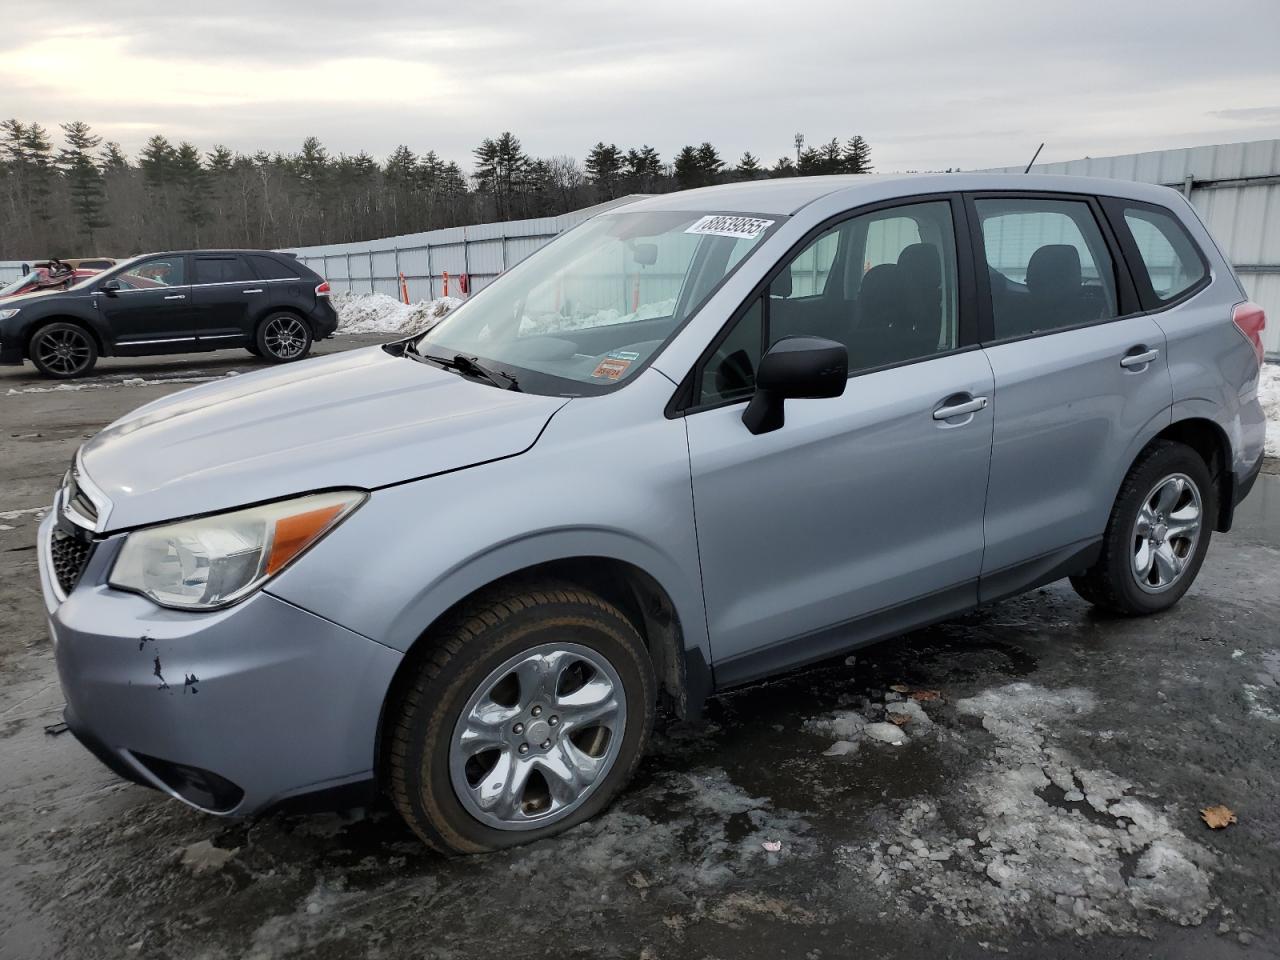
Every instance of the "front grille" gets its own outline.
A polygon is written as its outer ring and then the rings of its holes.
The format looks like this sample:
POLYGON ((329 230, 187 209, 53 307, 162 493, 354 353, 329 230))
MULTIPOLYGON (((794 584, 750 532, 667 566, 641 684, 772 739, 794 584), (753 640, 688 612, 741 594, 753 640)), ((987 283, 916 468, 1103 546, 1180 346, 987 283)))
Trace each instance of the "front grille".
POLYGON ((71 533, 56 527, 52 531, 50 543, 50 554, 55 576, 63 594, 69 594, 76 585, 92 552, 93 544, 87 537, 77 533, 71 533))

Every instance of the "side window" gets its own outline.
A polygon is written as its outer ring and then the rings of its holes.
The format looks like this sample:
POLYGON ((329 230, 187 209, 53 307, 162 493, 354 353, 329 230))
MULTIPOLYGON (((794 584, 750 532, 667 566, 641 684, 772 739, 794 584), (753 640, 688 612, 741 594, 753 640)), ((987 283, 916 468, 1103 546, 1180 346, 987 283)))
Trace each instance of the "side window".
POLYGON ((272 257, 250 254, 249 259, 259 278, 264 280, 297 279, 298 273, 272 257))
POLYGON ((788 336, 818 336, 846 344, 851 373, 924 358, 955 349, 958 343, 958 274, 954 227, 949 201, 932 201, 851 217, 821 234, 783 264, 764 294, 746 311, 699 374, 698 403, 707 404, 748 397, 753 390, 755 371, 766 346, 788 336))
POLYGON ((126 288, 145 289, 167 286, 179 286, 185 284, 185 257, 178 256, 154 258, 137 263, 123 272, 117 277, 126 288))
POLYGON ((980 219, 990 281, 995 339, 1026 336, 1119 316, 1114 265, 1090 205, 1080 200, 1012 199, 980 199, 974 202, 980 219))
POLYGON ((256 279, 242 260, 236 256, 212 257, 198 255, 195 259, 195 284, 204 284, 231 282, 244 282, 256 279))
POLYGON ((763 298, 757 298, 753 305, 743 314, 702 370, 698 390, 698 404, 709 404, 732 400, 749 398, 754 391, 756 371, 763 352, 763 298))
POLYGON ((1167 302, 1176 298, 1199 283, 1206 275, 1205 264, 1192 239, 1181 224, 1171 214, 1148 208, 1133 208, 1125 207, 1124 219, 1149 278, 1155 297, 1161 302, 1167 302))

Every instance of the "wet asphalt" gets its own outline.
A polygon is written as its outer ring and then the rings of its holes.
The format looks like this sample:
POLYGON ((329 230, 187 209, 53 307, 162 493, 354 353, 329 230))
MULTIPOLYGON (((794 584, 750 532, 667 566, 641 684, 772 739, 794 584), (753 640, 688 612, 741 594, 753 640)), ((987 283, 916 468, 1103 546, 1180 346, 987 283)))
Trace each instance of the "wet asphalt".
MULTIPOLYGON (((702 724, 664 722, 635 782, 606 815, 559 838, 491 856, 446 861, 425 851, 388 808, 224 822, 115 778, 68 735, 48 734, 62 707, 39 591, 33 542, 38 518, 79 442, 128 409, 183 386, 177 378, 218 377, 258 364, 244 353, 104 362, 81 390, 52 390, 27 369, 0 368, 0 958, 161 957, 796 957, 1274 957, 1280 954, 1280 473, 1273 463, 1240 511, 1232 534, 1215 536, 1199 581, 1172 612, 1139 621, 1096 614, 1062 583, 713 701, 702 724), (1200 821, 1201 808, 1228 805, 1239 822, 1216 832, 1200 821), (878 740, 894 719, 905 743, 878 740)), ((327 341, 320 352, 377 342, 367 336, 327 341)))

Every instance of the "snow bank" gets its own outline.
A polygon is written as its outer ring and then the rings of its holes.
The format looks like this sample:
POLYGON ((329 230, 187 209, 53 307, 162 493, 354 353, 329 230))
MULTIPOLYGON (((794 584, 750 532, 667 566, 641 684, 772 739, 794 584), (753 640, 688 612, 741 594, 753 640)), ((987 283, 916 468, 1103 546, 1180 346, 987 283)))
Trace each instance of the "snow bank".
POLYGON ((1263 366, 1259 387, 1259 395, 1267 420, 1266 444, 1265 451, 1267 457, 1280 458, 1280 364, 1268 363, 1263 366))
POLYGON ((339 315, 338 334, 380 333, 402 335, 420 333, 432 326, 450 311, 462 303, 460 299, 449 297, 407 304, 384 294, 339 292, 332 295, 332 302, 339 315))

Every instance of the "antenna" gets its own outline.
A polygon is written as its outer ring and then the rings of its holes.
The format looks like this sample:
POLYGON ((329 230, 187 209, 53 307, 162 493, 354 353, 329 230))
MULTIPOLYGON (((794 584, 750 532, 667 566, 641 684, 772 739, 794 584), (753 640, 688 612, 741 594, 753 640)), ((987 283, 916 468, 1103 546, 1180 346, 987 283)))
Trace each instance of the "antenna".
POLYGON ((1033 155, 1030 162, 1029 162, 1024 170, 1024 174, 1028 173, 1038 157, 1045 144, 1043 141, 1033 155))
POLYGON ((794 136, 794 142, 796 150, 797 165, 800 163, 801 153, 805 140, 804 134, 798 131, 794 136))

